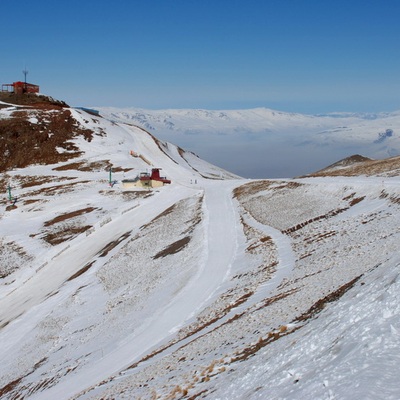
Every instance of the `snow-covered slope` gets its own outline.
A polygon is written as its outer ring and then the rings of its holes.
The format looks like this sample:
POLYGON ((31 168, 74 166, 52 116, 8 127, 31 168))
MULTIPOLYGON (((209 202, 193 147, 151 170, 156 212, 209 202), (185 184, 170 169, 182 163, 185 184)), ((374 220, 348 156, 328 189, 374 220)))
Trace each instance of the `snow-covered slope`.
MULTIPOLYGON (((400 181, 397 164, 383 163, 378 172, 348 177, 324 177, 287 180, 245 180, 226 172, 169 143, 158 140, 144 130, 124 123, 117 123, 73 109, 49 110, 24 109, 17 111, 47 134, 48 141, 59 134, 45 129, 54 114, 60 113, 73 129, 66 142, 56 142, 63 161, 52 163, 53 152, 39 164, 30 161, 29 166, 2 170, 2 187, 10 185, 11 193, 4 191, 0 216, 1 245, 0 256, 0 399, 167 399, 190 398, 231 399, 368 398, 397 399, 400 395, 395 367, 400 360, 397 350, 399 343, 399 297, 400 181), (159 167, 173 183, 154 190, 126 191, 119 182, 153 166, 159 167), (109 166, 116 184, 109 186, 109 166), (131 157, 130 150, 142 157, 131 157), (72 158, 65 160, 67 150, 72 158)), ((14 119, 16 110, 8 105, 0 110, 1 119, 14 119)), ((19 135, 20 144, 28 133, 19 135)))
POLYGON ((242 176, 253 178, 300 176, 320 169, 338 160, 356 153, 360 153, 371 158, 384 158, 400 154, 400 113, 357 114, 345 113, 318 115, 307 115, 281 112, 263 108, 244 110, 148 110, 131 108, 123 109, 103 107, 99 109, 102 114, 117 121, 128 121, 148 129, 158 137, 178 144, 194 151, 201 156, 242 176), (247 162, 251 157, 252 163, 247 162))

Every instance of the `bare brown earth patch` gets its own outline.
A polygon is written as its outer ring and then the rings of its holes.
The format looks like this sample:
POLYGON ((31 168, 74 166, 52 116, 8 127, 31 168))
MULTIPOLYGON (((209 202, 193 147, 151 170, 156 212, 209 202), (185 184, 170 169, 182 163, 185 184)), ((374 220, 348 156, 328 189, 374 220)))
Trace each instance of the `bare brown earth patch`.
POLYGON ((362 196, 362 197, 353 198, 350 202, 350 206, 353 206, 359 203, 366 198, 364 197, 366 196, 362 196))
POLYGON ((275 186, 272 187, 272 190, 289 189, 295 189, 302 186, 302 184, 294 181, 290 181, 288 182, 284 182, 283 184, 275 186))
POLYGON ((242 185, 234 189, 233 192, 234 198, 236 198, 240 199, 241 197, 253 194, 256 194, 264 190, 270 189, 270 186, 275 182, 266 180, 261 180, 263 181, 257 181, 242 185))
MULTIPOLYGON (((11 392, 17 387, 18 387, 21 382, 24 379, 21 377, 9 383, 1 388, 0 389, 0 398, 1 398, 11 392)), ((12 398, 16 399, 19 397, 14 397, 12 398)))
POLYGON ((283 234, 290 234, 295 232, 299 230, 308 225, 323 219, 328 219, 348 210, 350 207, 354 206, 359 203, 365 199, 365 195, 361 197, 354 198, 348 197, 349 203, 349 207, 339 208, 331 211, 323 215, 320 215, 308 220, 282 231, 283 234))
POLYGON ((299 322, 307 320, 313 317, 324 309, 327 304, 335 301, 342 297, 346 292, 354 286, 356 282, 360 279, 362 275, 360 275, 347 283, 343 285, 333 292, 329 293, 328 295, 323 298, 319 300, 307 311, 297 318, 296 318, 295 322, 299 322))
POLYGON ((25 205, 29 205, 42 202, 42 200, 40 199, 26 199, 28 200, 24 200, 23 204, 25 205))
MULTIPOLYGON (((85 232, 90 229, 93 225, 83 225, 77 218, 85 214, 92 212, 98 208, 88 207, 83 209, 77 210, 59 215, 50 220, 46 221, 43 225, 48 230, 40 237, 48 243, 52 245, 56 245, 72 239, 80 234, 85 232)), ((37 235, 31 235, 32 238, 37 235)))
POLYGON ((73 192, 75 188, 79 185, 88 183, 92 182, 88 180, 84 181, 79 181, 66 184, 56 185, 49 187, 44 187, 28 193, 29 197, 31 197, 41 195, 49 196, 58 195, 65 193, 73 192))
POLYGON ((14 105, 23 105, 52 109, 59 109, 63 107, 69 107, 68 104, 61 100, 57 100, 49 96, 42 95, 34 93, 30 93, 18 94, 11 92, 0 92, 0 100, 9 104, 4 106, 7 107, 14 105))
POLYGON ((70 277, 67 281, 73 281, 71 280, 75 279, 83 274, 90 269, 92 265, 93 265, 95 261, 93 261, 87 264, 82 268, 70 277))
POLYGON ((268 333, 266 338, 261 338, 254 344, 244 349, 232 358, 232 362, 244 361, 253 356, 259 351, 266 346, 282 337, 294 332, 301 327, 298 327, 288 330, 286 326, 281 326, 278 330, 269 332, 268 333))
POLYGON ((18 186, 22 188, 26 188, 43 185, 47 183, 58 182, 59 182, 76 179, 73 177, 69 177, 47 176, 30 176, 14 175, 12 179, 18 186))
POLYGON ((331 211, 323 215, 320 215, 291 227, 287 229, 282 231, 283 234, 290 234, 299 230, 308 225, 323 219, 327 219, 337 215, 347 210, 348 210, 349 207, 345 207, 347 208, 342 208, 334 210, 331 211))
POLYGON ((50 201, 51 200, 39 199, 38 198, 34 199, 31 198, 26 200, 23 199, 18 201, 19 202, 21 201, 22 206, 26 207, 24 211, 26 210, 28 212, 38 211, 42 211, 45 204, 46 203, 50 201))
POLYGON ((109 252, 117 246, 124 240, 128 238, 131 234, 131 231, 129 231, 117 238, 116 240, 109 243, 99 252, 99 256, 101 257, 105 257, 109 252))
POLYGON ((93 227, 90 224, 85 226, 79 226, 69 227, 45 234, 42 238, 48 243, 52 245, 56 245, 72 239, 80 234, 85 232, 93 227))
POLYGON ((123 168, 119 166, 115 166, 108 160, 102 160, 94 161, 90 162, 86 160, 82 160, 80 161, 74 162, 63 165, 53 168, 54 171, 58 171, 75 170, 85 172, 108 171, 111 167, 113 172, 128 172, 132 170, 132 168, 123 168))
POLYGON ((365 158, 359 160, 353 165, 348 165, 342 168, 336 168, 328 167, 320 171, 318 171, 307 176, 317 177, 320 176, 352 176, 367 175, 365 176, 379 175, 396 176, 400 175, 400 156, 393 157, 381 160, 373 160, 365 158))
POLYGON ((400 204, 400 197, 398 196, 391 195, 384 190, 383 189, 379 197, 382 199, 389 199, 390 202, 394 204, 400 204))
POLYGON ((79 162, 75 162, 63 165, 53 168, 54 171, 61 171, 72 170, 87 171, 91 171, 91 170, 84 161, 77 161, 79 162))
POLYGON ((191 239, 190 236, 188 236, 174 242, 158 253, 151 258, 155 259, 165 257, 169 255, 178 253, 180 251, 187 246, 191 239))
POLYGON ((267 242, 272 243, 274 243, 273 242, 272 238, 268 236, 265 236, 260 238, 259 237, 258 242, 257 242, 250 245, 246 248, 246 251, 250 252, 261 246, 267 242))
POLYGON ((72 211, 73 212, 64 213, 50 220, 45 222, 44 225, 46 227, 65 221, 69 219, 74 218, 83 214, 89 213, 97 209, 98 208, 92 207, 88 207, 83 209, 72 211))
POLYGON ((54 107, 50 110, 44 106, 37 106, 36 108, 16 109, 9 118, 0 119, 0 152, 3 156, 0 160, 0 171, 5 171, 15 168, 24 168, 33 164, 53 164, 69 160, 82 154, 78 147, 70 140, 77 136, 83 136, 86 140, 91 141, 93 132, 80 126, 78 122, 73 118, 70 110, 61 108, 54 109, 54 107), (61 153, 58 149, 62 149, 61 153))

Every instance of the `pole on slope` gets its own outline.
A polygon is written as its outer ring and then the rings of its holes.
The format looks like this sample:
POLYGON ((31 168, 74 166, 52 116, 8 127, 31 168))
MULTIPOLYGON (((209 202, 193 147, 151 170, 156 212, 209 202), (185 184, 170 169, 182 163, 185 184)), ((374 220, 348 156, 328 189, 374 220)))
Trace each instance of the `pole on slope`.
POLYGON ((7 188, 8 192, 9 201, 12 201, 11 186, 9 183, 7 188))
POLYGON ((112 167, 110 167, 109 172, 109 185, 112 186, 112 167))

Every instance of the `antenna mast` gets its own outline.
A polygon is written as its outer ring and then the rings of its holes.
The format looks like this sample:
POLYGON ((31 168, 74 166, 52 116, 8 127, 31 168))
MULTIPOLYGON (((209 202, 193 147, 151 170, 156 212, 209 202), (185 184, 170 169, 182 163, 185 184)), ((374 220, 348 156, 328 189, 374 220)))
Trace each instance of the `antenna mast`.
POLYGON ((24 90, 26 93, 27 87, 27 77, 28 71, 26 67, 24 67, 26 68, 22 71, 24 75, 24 90))

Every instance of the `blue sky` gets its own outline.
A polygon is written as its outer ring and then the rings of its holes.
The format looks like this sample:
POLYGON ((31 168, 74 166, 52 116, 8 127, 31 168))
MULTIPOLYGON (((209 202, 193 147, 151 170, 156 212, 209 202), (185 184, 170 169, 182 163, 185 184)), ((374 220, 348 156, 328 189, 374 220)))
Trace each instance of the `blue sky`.
POLYGON ((8 83, 23 79, 22 69, 29 69, 28 81, 39 84, 42 92, 63 100, 71 105, 158 108, 188 108, 227 109, 267 107, 285 111, 316 113, 339 111, 391 111, 400 109, 400 0, 352 0, 342 1, 314 0, 148 0, 80 1, 21 0, 1 2, 1 48, 0 83, 8 83))

